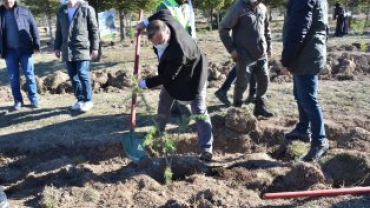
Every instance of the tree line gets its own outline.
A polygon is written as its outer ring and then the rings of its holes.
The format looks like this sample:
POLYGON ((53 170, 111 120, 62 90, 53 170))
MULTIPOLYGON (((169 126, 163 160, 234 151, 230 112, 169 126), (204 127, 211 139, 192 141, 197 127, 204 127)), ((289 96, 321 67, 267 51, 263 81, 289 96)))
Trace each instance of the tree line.
MULTIPOLYGON (((125 40, 126 29, 125 21, 128 15, 128 14, 137 13, 139 9, 143 9, 147 13, 153 13, 161 0, 86 0, 98 12, 113 8, 117 9, 119 20, 120 36, 120 40, 125 40)), ((53 41, 52 26, 52 17, 55 16, 57 9, 60 5, 60 0, 20 0, 21 3, 29 7, 36 16, 43 16, 48 26, 48 32, 51 42, 53 41)), ((191 0, 195 8, 208 11, 210 14, 210 22, 212 23, 213 14, 217 14, 225 10, 230 7, 234 0, 191 0)), ((354 6, 370 6, 370 0, 327 0, 331 6, 338 2, 345 6, 353 7, 354 6)), ((288 0, 265 0, 263 1, 266 6, 271 8, 284 7, 287 1, 288 0)))

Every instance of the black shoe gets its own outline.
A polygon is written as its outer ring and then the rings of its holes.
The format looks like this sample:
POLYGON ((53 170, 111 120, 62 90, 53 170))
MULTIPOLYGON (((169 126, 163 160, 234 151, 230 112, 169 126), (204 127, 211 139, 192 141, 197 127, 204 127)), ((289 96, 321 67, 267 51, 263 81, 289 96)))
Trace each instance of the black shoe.
POLYGON ((303 133, 299 132, 296 128, 294 129, 290 132, 285 134, 284 137, 287 140, 293 141, 296 140, 300 140, 304 142, 310 142, 311 138, 311 134, 309 132, 305 133, 303 133))
POLYGON ((256 95, 249 95, 245 101, 246 106, 247 105, 251 103, 256 103, 256 95))
POLYGON ((326 142, 325 144, 318 146, 311 146, 310 150, 309 151, 306 155, 301 158, 302 161, 304 161, 308 162, 317 160, 326 153, 329 149, 329 144, 326 142))
POLYGON ((218 90, 214 93, 215 95, 219 100, 221 102, 227 106, 231 106, 231 102, 229 100, 227 96, 227 92, 223 90, 220 89, 218 90))
POLYGON ((212 162, 212 155, 213 157, 212 153, 208 152, 206 152, 206 151, 202 153, 199 158, 201 161, 208 162, 212 162))

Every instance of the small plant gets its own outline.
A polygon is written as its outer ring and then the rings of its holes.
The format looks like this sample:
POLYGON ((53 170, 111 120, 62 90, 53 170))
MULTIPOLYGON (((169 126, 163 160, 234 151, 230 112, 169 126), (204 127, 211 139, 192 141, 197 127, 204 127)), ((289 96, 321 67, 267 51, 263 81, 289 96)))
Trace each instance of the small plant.
POLYGON ((91 188, 86 188, 83 196, 84 200, 84 201, 89 202, 97 202, 99 199, 100 198, 100 194, 95 190, 91 188))
POLYGON ((58 207, 57 190, 53 187, 55 186, 46 186, 42 192, 41 195, 41 200, 40 204, 42 208, 58 208, 59 206, 58 207))
POLYGON ((360 41, 360 47, 362 52, 366 52, 368 50, 368 46, 365 39, 363 37, 360 41))

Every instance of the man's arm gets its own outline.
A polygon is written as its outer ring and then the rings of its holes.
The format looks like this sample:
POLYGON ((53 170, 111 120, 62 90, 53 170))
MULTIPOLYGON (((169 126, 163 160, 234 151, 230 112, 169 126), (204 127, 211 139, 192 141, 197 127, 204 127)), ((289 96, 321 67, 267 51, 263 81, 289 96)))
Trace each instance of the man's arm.
POLYGON ((152 88, 169 83, 176 79, 176 78, 184 66, 186 62, 186 58, 183 56, 179 56, 176 58, 172 58, 171 61, 167 61, 164 69, 160 69, 164 72, 154 77, 149 78, 145 80, 147 88, 152 88))
POLYGON ((91 51, 98 51, 99 49, 99 29, 95 11, 91 6, 88 7, 87 22, 88 32, 89 34, 90 48, 91 51))
POLYGON ((270 20, 268 15, 268 11, 266 7, 265 8, 265 20, 264 22, 265 26, 264 35, 266 40, 267 46, 267 52, 268 56, 271 56, 271 50, 272 52, 271 44, 272 40, 271 42, 271 37, 270 20))
POLYGON ((289 20, 284 26, 286 31, 283 38, 284 46, 282 54, 282 58, 281 62, 284 67, 289 67, 291 63, 297 56, 303 45, 304 40, 311 27, 312 21, 312 10, 314 6, 312 1, 304 0, 305 1, 299 0, 293 0, 290 5, 288 5, 287 15, 289 20))
POLYGON ((230 37, 230 32, 238 22, 239 14, 237 7, 235 6, 233 6, 236 5, 235 3, 227 12, 220 24, 218 30, 220 38, 228 52, 231 54, 236 49, 231 36, 230 37))
POLYGON ((57 13, 56 28, 55 36, 54 45, 54 51, 60 50, 62 42, 62 39, 61 28, 59 16, 57 13))
POLYGON ((33 50, 38 51, 40 51, 40 40, 39 31, 37 25, 31 12, 29 11, 28 10, 29 14, 29 21, 28 19, 30 26, 30 30, 33 41, 33 50))

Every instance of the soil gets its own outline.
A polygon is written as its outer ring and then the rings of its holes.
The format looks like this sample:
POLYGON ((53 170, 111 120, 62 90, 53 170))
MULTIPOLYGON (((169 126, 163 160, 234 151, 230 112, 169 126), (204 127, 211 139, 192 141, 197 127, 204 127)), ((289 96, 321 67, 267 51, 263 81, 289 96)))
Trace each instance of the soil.
MULTIPOLYGON (((38 76, 41 109, 24 108, 17 112, 9 111, 13 99, 8 84, 0 85, 0 100, 5 106, 0 106, 0 184, 5 188, 11 207, 60 208, 114 208, 118 207, 137 208, 292 208, 370 208, 370 195, 352 195, 315 198, 265 200, 263 194, 273 192, 297 191, 370 186, 370 77, 370 51, 360 51, 360 46, 356 43, 338 46, 334 44, 329 47, 328 65, 321 74, 320 97, 325 116, 325 126, 331 149, 320 161, 308 163, 298 161, 299 157, 308 150, 309 144, 302 142, 292 143, 284 140, 284 133, 294 128, 297 118, 296 106, 291 93, 291 77, 279 75, 281 67, 276 57, 271 62, 271 92, 268 96, 268 107, 275 110, 276 116, 268 120, 259 120, 252 115, 253 106, 249 105, 242 108, 226 108, 213 97, 213 93, 225 78, 233 63, 229 60, 218 58, 217 50, 225 50, 218 44, 199 43, 210 57, 210 67, 208 107, 212 119, 214 138, 214 161, 221 165, 211 167, 198 160, 196 127, 191 122, 185 134, 176 125, 177 116, 173 116, 168 133, 177 138, 177 150, 172 159, 172 182, 167 184, 164 175, 166 165, 164 157, 155 157, 134 164, 125 155, 120 140, 128 128, 130 108, 130 98, 132 78, 128 70, 109 67, 92 71, 95 110, 85 114, 72 113, 67 106, 74 101, 68 75, 60 70, 38 76)), ((135 130, 138 135, 147 132, 152 120, 141 102, 138 111, 138 126, 135 130)), ((143 92, 149 106, 156 106, 158 90, 143 92)), ((141 75, 147 77, 155 75, 155 63, 142 65, 141 75)), ((129 46, 121 50, 133 50, 129 46)))

